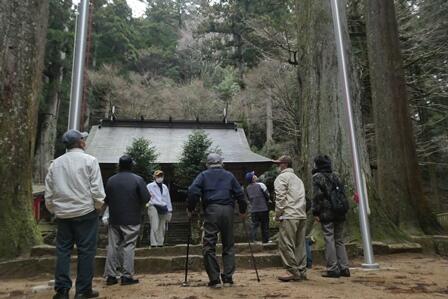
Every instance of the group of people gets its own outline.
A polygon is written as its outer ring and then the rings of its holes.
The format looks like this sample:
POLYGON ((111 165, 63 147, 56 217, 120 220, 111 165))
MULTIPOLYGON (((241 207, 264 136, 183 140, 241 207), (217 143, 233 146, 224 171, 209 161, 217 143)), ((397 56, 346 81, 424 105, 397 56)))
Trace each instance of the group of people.
MULTIPOLYGON (((68 298, 72 283, 70 276, 70 257, 75 244, 77 249, 78 260, 75 298, 92 298, 100 296, 92 287, 98 228, 98 216, 104 213, 103 220, 108 226, 108 244, 105 271, 106 285, 112 285, 120 282, 123 286, 140 282, 134 276, 134 254, 141 228, 142 208, 147 206, 151 229, 150 242, 152 247, 163 246, 167 224, 171 221, 173 210, 168 188, 163 182, 165 174, 159 170, 154 173, 154 181, 147 185, 143 178, 132 172, 134 161, 127 154, 119 158, 119 172, 109 178, 104 188, 98 161, 93 157, 85 153, 87 133, 82 133, 76 130, 69 130, 62 137, 67 149, 66 153, 52 162, 46 178, 45 202, 47 209, 55 215, 57 222, 56 247, 55 294, 53 298, 68 298)), ((214 288, 233 285, 233 275, 235 270, 234 214, 236 202, 243 222, 250 211, 252 222, 251 239, 255 240, 258 228, 261 227, 262 243, 269 243, 269 192, 264 184, 260 183, 254 171, 245 175, 248 186, 244 189, 232 173, 224 169, 222 156, 210 153, 207 158, 207 169, 199 174, 188 189, 187 204, 187 213, 190 218, 197 212, 197 203, 201 203, 204 217, 202 238, 204 265, 209 278, 209 287, 214 288), (218 234, 222 243, 222 272, 216 257, 218 234)), ((275 219, 279 224, 278 244, 279 252, 287 273, 277 278, 285 282, 306 280, 307 263, 306 236, 307 203, 304 185, 294 172, 291 157, 282 155, 276 162, 280 173, 274 182, 275 196, 275 219)), ((350 275, 343 237, 343 226, 345 217, 343 185, 337 175, 332 171, 331 160, 326 156, 317 156, 314 162, 312 212, 316 220, 321 223, 325 239, 327 268, 323 276, 336 278, 350 275)))

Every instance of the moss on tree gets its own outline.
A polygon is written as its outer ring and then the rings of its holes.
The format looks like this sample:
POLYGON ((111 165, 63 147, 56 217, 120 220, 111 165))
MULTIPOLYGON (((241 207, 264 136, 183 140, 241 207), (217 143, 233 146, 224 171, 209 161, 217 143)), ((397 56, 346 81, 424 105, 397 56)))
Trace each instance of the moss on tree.
POLYGON ((26 252, 33 245, 39 242, 41 238, 31 212, 32 195, 31 184, 38 100, 40 90, 48 16, 48 0, 12 0, 4 2, 0 11, 0 72, 0 188, 0 258, 11 258, 26 252))

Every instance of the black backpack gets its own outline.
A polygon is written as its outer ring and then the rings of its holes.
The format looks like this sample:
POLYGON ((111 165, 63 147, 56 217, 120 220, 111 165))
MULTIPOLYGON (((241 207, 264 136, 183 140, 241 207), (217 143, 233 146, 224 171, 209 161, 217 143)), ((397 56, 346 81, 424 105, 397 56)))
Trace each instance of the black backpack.
POLYGON ((340 216, 345 216, 349 209, 349 204, 344 191, 344 188, 339 179, 334 175, 329 176, 325 175, 326 179, 331 183, 331 190, 327 190, 327 195, 329 200, 331 204, 332 209, 335 215, 340 216))

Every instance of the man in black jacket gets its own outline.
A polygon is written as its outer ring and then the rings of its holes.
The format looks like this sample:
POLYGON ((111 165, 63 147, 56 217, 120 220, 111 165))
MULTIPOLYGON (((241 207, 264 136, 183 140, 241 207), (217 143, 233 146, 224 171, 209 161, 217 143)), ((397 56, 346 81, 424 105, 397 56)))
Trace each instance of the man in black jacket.
POLYGON ((342 276, 349 277, 350 273, 348 265, 348 260, 343 237, 343 231, 345 219, 345 214, 336 213, 331 201, 330 195, 335 185, 344 188, 339 178, 332 170, 332 166, 330 158, 326 155, 320 155, 314 158, 313 181, 313 194, 312 211, 317 221, 321 223, 323 233, 325 242, 325 254, 327 265, 327 271, 321 276, 332 278, 338 278, 342 276))
POLYGON ((109 243, 105 271, 107 285, 112 285, 118 283, 117 276, 120 276, 116 269, 117 265, 117 260, 122 260, 121 284, 126 285, 139 283, 138 279, 133 279, 134 271, 134 255, 136 243, 139 235, 142 210, 149 201, 150 196, 143 178, 131 172, 133 163, 132 157, 125 155, 119 159, 119 172, 115 175, 109 178, 106 185, 106 196, 105 203, 109 208, 109 214, 108 239, 109 243), (117 259, 119 247, 123 254, 122 259, 117 259))
POLYGON ((195 209, 197 203, 201 198, 204 211, 204 226, 203 249, 204 263, 210 281, 208 287, 215 288, 221 288, 221 278, 224 286, 233 286, 233 276, 235 269, 235 256, 233 226, 234 204, 235 198, 238 202, 239 210, 243 218, 246 214, 247 204, 244 198, 243 190, 233 174, 223 169, 222 158, 217 154, 209 154, 207 158, 207 163, 208 169, 198 175, 188 190, 188 208, 189 216, 195 209), (218 237, 220 232, 222 243, 223 272, 220 278, 220 268, 216 258, 215 250, 218 237))

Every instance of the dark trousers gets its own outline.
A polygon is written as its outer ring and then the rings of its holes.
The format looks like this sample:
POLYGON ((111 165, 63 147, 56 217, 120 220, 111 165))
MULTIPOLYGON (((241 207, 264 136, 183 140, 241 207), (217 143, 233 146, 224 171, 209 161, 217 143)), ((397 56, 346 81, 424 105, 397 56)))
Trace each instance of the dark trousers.
POLYGON ((251 231, 251 241, 255 241, 256 240, 257 230, 261 225, 262 242, 266 244, 269 240, 269 211, 265 211, 263 212, 255 212, 251 213, 252 226, 251 231))
POLYGON ((94 273, 94 261, 97 243, 98 221, 98 215, 96 210, 86 215, 79 217, 67 219, 57 219, 57 225, 56 248, 57 259, 55 277, 55 290, 69 289, 73 286, 70 276, 70 264, 71 254, 75 243, 76 244, 78 257, 77 264, 76 293, 84 293, 89 292, 92 288, 92 281, 94 273))
POLYGON ((225 282, 231 280, 235 270, 235 252, 234 245, 233 222, 234 208, 230 205, 221 205, 213 204, 205 207, 204 222, 203 253, 204 259, 204 265, 210 281, 213 282, 220 280, 220 268, 216 256, 216 245, 218 237, 218 233, 220 233, 222 242, 222 253, 223 267, 222 280, 225 282))
POLYGON ((313 243, 311 239, 307 238, 305 244, 306 248, 307 262, 307 268, 312 268, 313 260, 312 251, 312 247, 313 243))

